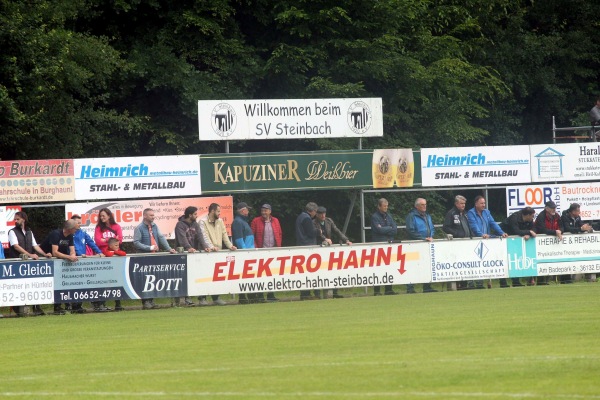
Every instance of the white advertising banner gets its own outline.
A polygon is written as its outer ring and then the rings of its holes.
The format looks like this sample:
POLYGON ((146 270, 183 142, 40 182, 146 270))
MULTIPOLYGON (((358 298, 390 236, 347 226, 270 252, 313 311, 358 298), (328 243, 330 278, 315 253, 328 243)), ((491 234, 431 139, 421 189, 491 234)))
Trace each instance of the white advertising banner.
POLYGON ((580 216, 583 220, 600 219, 600 185, 596 182, 589 183, 556 184, 517 186, 510 186, 506 188, 507 212, 507 216, 525 207, 532 207, 538 212, 543 211, 545 202, 551 200, 555 202, 557 206, 557 212, 562 215, 562 211, 568 209, 571 203, 578 203, 581 207, 581 212, 580 216))
POLYGON ((430 244, 431 248, 431 262, 430 266, 432 282, 441 282, 486 279, 505 278, 508 273, 506 258, 506 246, 503 240, 498 238, 490 239, 477 239, 455 239, 451 241, 436 241, 430 244))
POLYGON ((569 143, 567 144, 537 145, 531 145, 531 170, 532 182, 597 180, 600 179, 600 143, 569 143))
POLYGON ((535 241, 536 247, 537 276, 588 273, 595 273, 600 272, 600 233, 592 233, 590 234, 568 234, 564 235, 562 241, 553 236, 538 236, 535 241))
POLYGON ((54 302, 53 286, 54 278, 54 261, 50 260, 35 260, 23 261, 19 259, 12 260, 1 260, 0 265, 0 307, 24 305, 50 304, 54 302))
POLYGON ((426 282, 430 281, 429 264, 429 244, 424 242, 400 244, 359 244, 348 246, 278 248, 266 250, 260 249, 228 251, 188 255, 188 295, 198 295, 323 289, 426 282))
POLYGON ((258 100, 210 100, 198 102, 199 136, 200 141, 237 140, 337 138, 346 137, 383 137, 382 98, 351 98, 349 99, 280 99, 258 100))
POLYGON ((6 250, 9 246, 8 239, 8 231, 15 227, 14 222, 14 217, 16 212, 21 210, 21 206, 0 206, 0 241, 5 249, 5 255, 7 258, 6 250))
POLYGON ((136 157, 85 159, 74 159, 75 171, 75 200, 133 198, 167 197, 197 195, 201 194, 201 189, 199 169, 199 157, 195 155, 176 156, 136 157))
POLYGON ((486 185, 513 183, 531 183, 529 146, 493 146, 491 147, 437 148, 421 148, 422 186, 486 185))

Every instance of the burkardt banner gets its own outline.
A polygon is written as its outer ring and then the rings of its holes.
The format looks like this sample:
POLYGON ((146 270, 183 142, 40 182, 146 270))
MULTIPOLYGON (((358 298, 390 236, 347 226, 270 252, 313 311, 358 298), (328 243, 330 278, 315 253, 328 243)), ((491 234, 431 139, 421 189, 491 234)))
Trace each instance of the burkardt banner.
POLYGON ((352 137, 383 137, 382 98, 344 98, 342 99, 280 99, 258 100, 207 100, 198 102, 199 140, 204 141, 227 140, 292 139, 308 139, 352 137))
POLYGON ((577 181, 592 180, 597 181, 600 177, 600 144, 596 143, 570 143, 566 144, 540 145, 534 145, 530 146, 531 156, 531 173, 533 182, 563 181, 577 181))
POLYGON ((75 199, 74 182, 74 159, 56 159, 54 160, 34 160, 0 161, 0 203, 25 203, 36 202, 67 201, 75 199))
POLYGON ((69 219, 76 214, 82 217, 82 229, 93 238, 95 229, 98 222, 98 214, 101 209, 107 208, 113 213, 116 223, 120 225, 123 232, 123 242, 132 242, 134 230, 143 220, 143 209, 150 208, 155 211, 155 222, 163 235, 168 239, 175 239, 175 226, 187 207, 192 206, 198 208, 198 220, 208 214, 208 209, 211 203, 219 204, 221 211, 220 217, 225 223, 229 235, 231 235, 231 224, 233 220, 233 198, 229 196, 213 197, 177 198, 170 198, 155 200, 140 200, 108 202, 71 203, 65 205, 65 218, 69 219))
POLYGON ((133 198, 164 197, 198 195, 202 194, 199 170, 199 160, 197 155, 183 156, 139 157, 80 159, 75 159, 75 200, 91 200, 133 198))
POLYGON ((497 146, 493 147, 436 148, 425 148, 421 149, 422 186, 453 186, 476 185, 527 183, 531 183, 530 169, 529 146, 497 146))

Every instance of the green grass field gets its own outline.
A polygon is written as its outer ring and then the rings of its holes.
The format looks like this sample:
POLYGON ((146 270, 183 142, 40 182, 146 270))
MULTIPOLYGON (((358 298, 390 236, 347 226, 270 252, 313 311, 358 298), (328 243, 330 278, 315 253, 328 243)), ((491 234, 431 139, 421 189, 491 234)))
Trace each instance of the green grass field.
POLYGON ((452 399, 474 398, 493 399, 600 399, 600 324, 598 316, 600 301, 600 284, 579 284, 390 296, 359 296, 344 299, 218 307, 166 308, 159 310, 27 318, 5 318, 0 321, 0 336, 3 348, 0 372, 0 397, 37 399, 106 398, 323 399, 387 398, 420 399, 429 398, 452 399))

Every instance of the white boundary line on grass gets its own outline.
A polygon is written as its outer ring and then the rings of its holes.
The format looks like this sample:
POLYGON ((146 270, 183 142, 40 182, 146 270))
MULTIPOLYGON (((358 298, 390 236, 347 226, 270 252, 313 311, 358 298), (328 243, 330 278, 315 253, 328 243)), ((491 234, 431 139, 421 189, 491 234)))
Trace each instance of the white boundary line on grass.
POLYGON ((571 399, 600 399, 600 395, 561 394, 513 393, 457 392, 417 392, 413 391, 407 392, 169 392, 121 392, 94 391, 84 392, 80 391, 76 392, 34 392, 30 391, 18 392, 0 392, 0 396, 13 397, 29 396, 52 397, 88 397, 92 396, 99 397, 209 397, 245 397, 250 396, 273 397, 280 397, 284 396, 293 397, 338 397, 342 396, 346 398, 353 397, 394 397, 405 396, 438 397, 446 398, 450 396, 457 397, 474 397, 478 398, 487 397, 526 398, 548 398, 571 399))

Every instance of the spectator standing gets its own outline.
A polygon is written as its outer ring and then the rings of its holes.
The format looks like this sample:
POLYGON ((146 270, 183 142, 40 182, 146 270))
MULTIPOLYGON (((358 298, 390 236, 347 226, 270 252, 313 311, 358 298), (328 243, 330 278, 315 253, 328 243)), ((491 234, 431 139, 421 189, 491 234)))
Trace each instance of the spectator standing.
MULTIPOLYGON (((15 227, 8 231, 8 235, 9 247, 7 253, 8 258, 17 258, 24 254, 28 258, 38 260, 40 255, 47 257, 51 257, 51 253, 45 253, 37 243, 30 228, 27 214, 21 210, 15 213, 14 219, 15 227)), ((40 305, 34 305, 32 309, 34 315, 40 316, 45 314, 40 305)), ((16 306, 12 308, 18 316, 23 316, 25 307, 23 306, 16 306)), ((2 258, 4 258, 4 254, 2 254, 2 258)))
MULTIPOLYGON (((87 254, 94 255, 98 255, 103 258, 104 256, 92 238, 86 232, 81 229, 82 219, 80 215, 73 215, 71 219, 75 221, 77 225, 77 230, 74 235, 74 243, 76 255, 79 257, 83 256, 84 258, 87 254)), ((82 308, 83 303, 72 303, 71 306, 72 311, 83 313, 86 310, 82 308)), ((117 300, 115 306, 115 310, 117 310, 117 305, 121 311, 122 309, 120 304, 120 300, 117 300)))
MULTIPOLYGON (((475 237, 481 237, 484 239, 500 236, 504 238, 508 236, 495 221, 488 209, 486 207, 486 199, 482 196, 476 196, 474 207, 467 212, 467 216, 470 227, 475 237)), ((482 279, 475 282, 469 280, 469 287, 473 289, 473 283, 475 283, 474 287, 477 289, 484 289, 482 279)))
MULTIPOLYGON (((155 214, 154 210, 150 208, 143 209, 143 221, 134 229, 133 242, 134 247, 140 252, 145 253, 154 253, 161 250, 175 253, 176 251, 171 248, 163 234, 160 231, 157 225, 153 222, 155 218, 155 214)), ((159 308, 159 306, 154 303, 154 299, 150 298, 142 300, 142 308, 145 310, 159 308)))
MULTIPOLYGON (((266 248, 281 247, 282 243, 282 229, 279 221, 276 217, 272 216, 272 208, 270 204, 263 204, 261 207, 261 215, 253 219, 251 223, 251 228, 254 234, 255 246, 257 248, 266 248)), ((267 292, 267 301, 273 302, 278 300, 273 292, 267 292)))
MULTIPOLYGON (((466 206, 466 198, 461 195, 456 195, 454 201, 454 206, 446 213, 442 229, 448 236, 449 239, 458 238, 472 238, 473 234, 470 228, 465 210, 466 206)), ((457 289, 461 290, 466 288, 466 281, 461 281, 457 283, 457 289)))
MULTIPOLYGON (((340 244, 352 245, 352 242, 341 232, 332 219, 326 216, 327 211, 325 207, 318 207, 314 223, 317 229, 318 237, 318 242, 328 246, 333 244, 332 235, 335 234, 339 240, 340 244)), ((344 296, 339 294, 337 288, 333 288, 332 294, 333 298, 343 298, 344 296)))
MULTIPOLYGON (((249 209, 252 209, 244 202, 237 203, 236 212, 232 226, 232 240, 237 249, 251 249, 255 248, 254 241, 254 234, 248 222, 249 209)), ((248 304, 259 300, 259 297, 264 302, 262 295, 257 297, 254 293, 239 293, 239 304, 248 304)))
MULTIPOLYGON (((230 240, 227 234, 226 226, 221 218, 220 219, 221 207, 216 203, 210 203, 207 216, 201 219, 199 223, 202 235, 206 248, 210 251, 219 251, 224 247, 230 250, 235 250, 237 249, 230 240)), ((219 295, 213 295, 212 298, 214 304, 219 305, 226 305, 227 303, 219 298, 219 295)), ((205 296, 199 296, 200 305, 208 305, 208 303, 205 296)))
MULTIPOLYGON (((564 229, 561 218, 556 212, 557 205, 552 201, 547 201, 543 210, 540 212, 535 220, 535 230, 537 234, 542 234, 556 236, 558 240, 562 240, 564 229)), ((537 284, 540 285, 548 285, 548 276, 538 277, 537 284)))
MULTIPOLYGON (((414 208, 409 212, 406 218, 406 228, 410 239, 415 240, 424 240, 432 243, 435 232, 435 228, 430 215, 427 211, 427 201, 423 198, 417 198, 414 204, 414 208)), ((437 292, 437 289, 432 288, 431 283, 423 283, 423 293, 428 293, 437 292)), ((414 284, 407 284, 407 293, 415 293, 414 284)))
MULTIPOLYGON (((122 230, 119 224, 116 223, 112 211, 107 208, 102 208, 98 214, 98 222, 95 229, 94 236, 94 241, 102 254, 108 247, 108 240, 113 237, 118 239, 121 245, 123 239, 122 230)), ((113 310, 107 307, 105 301, 93 301, 92 304, 94 311, 100 312, 111 311, 113 310)), ((116 300, 115 305, 118 310, 122 310, 120 300, 116 300)))
MULTIPOLYGON (((310 202, 305 205, 305 210, 298 215, 295 225, 296 241, 296 245, 303 246, 317 245, 317 232, 312 219, 315 217, 318 206, 315 202, 310 202)), ((308 300, 320 298, 320 290, 314 290, 314 297, 311 297, 310 290, 300 290, 300 300, 308 300)))
MULTIPOLYGON (((522 237, 526 240, 532 237, 536 237, 536 233, 534 227, 533 222, 535 214, 535 210, 529 206, 515 212, 508 217, 501 227, 509 235, 517 235, 522 237)), ((512 278, 512 286, 514 287, 523 286, 518 278, 512 278)), ((509 287, 505 278, 499 280, 500 286, 502 288, 509 287)), ((532 284, 533 280, 528 277, 528 284, 532 284)))
MULTIPOLYGON (((397 225, 390 214, 388 213, 389 203, 385 198, 379 198, 377 205, 377 210, 371 215, 371 242, 389 242, 394 240, 397 230, 397 225)), ((386 285, 384 288, 384 295, 395 295, 398 293, 393 291, 392 285, 386 285)), ((374 295, 376 296, 381 295, 381 286, 374 286, 374 295)))
MULTIPOLYGON (((63 228, 51 231, 44 241, 40 246, 44 251, 46 253, 50 253, 54 257, 66 260, 75 263, 80 259, 76 255, 73 236, 77 229, 77 224, 74 220, 70 219, 63 224, 63 228)), ((63 315, 66 313, 65 309, 61 308, 61 304, 54 304, 54 315, 63 315)), ((83 311, 74 311, 78 313, 83 311)))
MULTIPOLYGON (((194 253, 203 250, 209 251, 203 240, 200 227, 197 221, 197 213, 198 207, 190 206, 184 210, 184 214, 179 218, 175 228, 175 239, 176 247, 182 247, 187 253, 194 253)), ((195 304, 189 297, 185 297, 185 306, 194 306, 195 304)), ((175 305, 180 305, 180 298, 175 298, 174 301, 175 305)))

